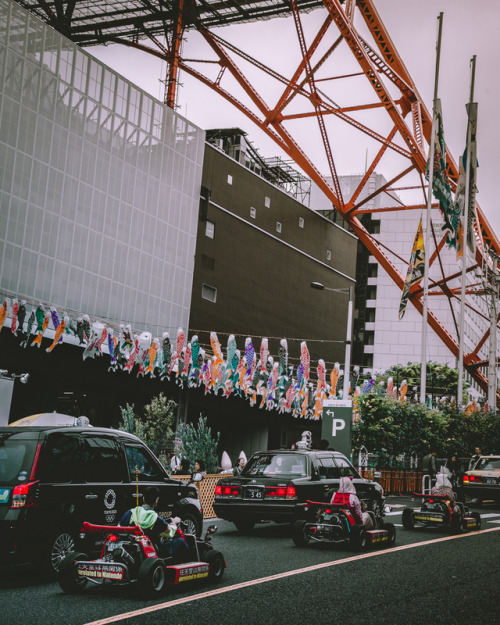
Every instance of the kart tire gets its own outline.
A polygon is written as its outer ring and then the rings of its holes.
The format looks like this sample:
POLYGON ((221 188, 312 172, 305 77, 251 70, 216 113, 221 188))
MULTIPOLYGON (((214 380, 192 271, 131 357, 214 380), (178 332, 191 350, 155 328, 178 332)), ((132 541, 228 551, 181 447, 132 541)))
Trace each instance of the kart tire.
POLYGON ((387 546, 391 546, 395 543, 396 537, 396 529, 393 523, 384 523, 381 525, 381 529, 388 531, 389 535, 389 539, 387 543, 387 546))
POLYGON ((250 519, 239 519, 233 522, 240 533, 245 534, 249 532, 253 529, 255 525, 255 521, 254 521, 250 519))
POLYGON ((45 548, 42 554, 41 568, 44 574, 53 579, 57 577, 61 565, 67 555, 75 551, 76 546, 74 537, 72 533, 66 530, 61 530, 52 535, 45 548))
POLYGON ((82 592, 86 586, 88 581, 86 578, 78 576, 75 571, 75 562, 80 561, 88 560, 87 554, 76 552, 70 552, 63 560, 59 568, 58 575, 58 582, 61 589, 68 594, 78 594, 82 592))
POLYGON ((183 529, 184 533, 189 534, 193 534, 198 537, 201 535, 202 528, 199 525, 198 521, 194 515, 189 513, 185 513, 182 517, 183 525, 183 529))
POLYGON ((353 551, 364 551, 367 546, 367 536, 365 531, 363 527, 356 525, 351 528, 351 532, 349 542, 349 548, 353 551))
POLYGON ((415 525, 415 522, 413 516, 413 510, 410 508, 405 508, 403 511, 402 520, 402 524, 404 529, 406 530, 410 530, 414 529, 415 525))
POLYGON ((164 562, 158 558, 149 558, 142 563, 139 569, 138 576, 138 581, 140 593, 143 597, 154 597, 164 592, 166 585, 166 568, 164 562))
POLYGON ((463 533, 464 529, 464 525, 462 516, 458 514, 454 513, 453 514, 451 520, 451 528, 453 532, 454 533, 458 534, 463 533))
POLYGON ((212 550, 207 551, 204 557, 204 561, 209 564, 208 581, 215 583, 220 582, 223 576, 225 567, 225 561, 223 556, 221 552, 217 550, 212 549, 212 550))
POLYGON ((475 530, 477 531, 481 530, 481 525, 482 523, 480 514, 476 512, 473 512, 469 515, 475 519, 477 524, 475 530))
POLYGON ((307 522, 303 520, 298 520, 293 524, 292 531, 292 538, 295 546, 300 547, 304 547, 308 545, 310 541, 310 539, 306 532, 307 522))

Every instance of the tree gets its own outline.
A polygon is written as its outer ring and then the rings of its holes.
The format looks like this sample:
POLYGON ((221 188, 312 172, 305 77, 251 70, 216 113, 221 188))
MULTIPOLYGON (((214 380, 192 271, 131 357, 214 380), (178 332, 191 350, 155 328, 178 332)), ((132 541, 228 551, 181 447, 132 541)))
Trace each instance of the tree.
POLYGON ((125 408, 120 407, 122 415, 122 420, 119 426, 119 430, 130 432, 141 438, 157 457, 164 466, 168 466, 168 451, 171 446, 174 434, 172 427, 174 425, 177 406, 176 402, 167 398, 161 392, 158 396, 153 398, 150 403, 144 406, 144 414, 142 417, 135 414, 134 406, 127 403, 125 408))
POLYGON ((190 423, 186 425, 181 425, 179 429, 178 434, 182 441, 183 452, 193 467, 195 460, 202 460, 208 473, 213 473, 217 472, 218 466, 217 446, 219 441, 220 435, 219 431, 214 437, 212 434, 211 428, 207 426, 207 417, 201 415, 196 427, 190 423))

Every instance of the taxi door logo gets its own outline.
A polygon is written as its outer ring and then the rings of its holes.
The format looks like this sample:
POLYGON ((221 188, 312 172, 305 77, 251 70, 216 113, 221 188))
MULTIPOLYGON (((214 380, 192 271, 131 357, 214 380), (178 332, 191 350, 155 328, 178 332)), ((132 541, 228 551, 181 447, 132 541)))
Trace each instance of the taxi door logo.
POLYGON ((115 509, 116 499, 116 494, 114 490, 108 489, 104 496, 104 502, 105 508, 104 515, 106 522, 111 523, 114 521, 118 510, 115 509))

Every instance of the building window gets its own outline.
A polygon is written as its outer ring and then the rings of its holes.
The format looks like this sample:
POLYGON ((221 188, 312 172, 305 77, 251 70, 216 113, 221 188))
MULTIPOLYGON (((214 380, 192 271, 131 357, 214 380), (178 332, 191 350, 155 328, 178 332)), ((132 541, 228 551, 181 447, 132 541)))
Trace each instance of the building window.
POLYGON ((300 228, 304 228, 304 219, 301 217, 299 217, 299 226, 300 228))
POLYGON ((377 296, 377 287, 374 285, 368 285, 367 288, 367 300, 375 300, 377 296))
POLYGON ((230 186, 231 184, 232 186, 233 178, 232 176, 228 174, 227 178, 227 182, 230 186))
POLYGON ((269 197, 265 197, 265 206, 266 208, 270 208, 270 206, 271 202, 269 197))
POLYGON ((205 235, 209 238, 214 239, 215 233, 215 223, 208 220, 207 219, 206 224, 205 235))
POLYGON ((202 267, 210 270, 214 270, 215 266, 215 259, 204 254, 201 254, 201 263, 202 267))
POLYGON ((367 308, 366 311, 365 318, 365 322, 368 323, 374 323, 375 321, 375 308, 367 308))
POLYGON ((378 265, 376 264, 369 264, 368 266, 367 277, 377 277, 378 273, 378 265))
POLYGON ((326 253, 326 257, 327 261, 331 261, 332 256, 331 251, 332 250, 327 250, 326 253))
POLYGON ((212 302, 215 303, 217 294, 217 289, 213 287, 203 283, 202 288, 202 298, 212 302))
POLYGON ((281 233, 282 229, 282 224, 280 222, 276 222, 276 231, 279 233, 281 233))
POLYGON ((252 207, 250 209, 250 217, 254 219, 256 218, 256 208, 252 207))

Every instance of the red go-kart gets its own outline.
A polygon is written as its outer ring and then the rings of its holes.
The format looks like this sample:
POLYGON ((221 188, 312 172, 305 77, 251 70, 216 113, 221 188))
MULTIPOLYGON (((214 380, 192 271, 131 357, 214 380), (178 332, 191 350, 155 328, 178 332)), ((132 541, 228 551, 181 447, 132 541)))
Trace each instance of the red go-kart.
POLYGON ((152 542, 139 526, 128 527, 95 525, 85 522, 82 534, 104 534, 104 543, 100 557, 91 561, 86 554, 73 552, 67 555, 61 565, 58 575, 59 586, 65 593, 79 593, 90 583, 99 585, 108 584, 121 585, 136 584, 141 594, 145 596, 156 596, 170 586, 193 580, 206 580, 217 583, 222 578, 226 564, 222 553, 214 549, 211 543, 211 535, 218 531, 215 525, 209 527, 204 538, 199 538, 191 534, 184 534, 188 547, 187 556, 180 563, 175 556, 159 557, 152 542))
POLYGON ((402 521, 404 529, 409 530, 419 526, 436 527, 442 527, 458 533, 466 531, 481 529, 481 518, 479 514, 475 512, 470 513, 467 507, 461 502, 453 502, 448 495, 437 495, 417 493, 413 493, 413 497, 422 497, 422 503, 420 509, 404 508, 403 511, 402 521))
POLYGON ((356 520, 347 506, 343 504, 307 501, 304 505, 304 512, 308 520, 298 520, 294 523, 292 537, 294 544, 299 547, 305 546, 311 542, 342 543, 347 544, 353 551, 363 550, 369 546, 393 545, 396 537, 396 531, 394 525, 390 523, 384 523, 382 517, 376 516, 373 512, 369 512, 375 529, 366 530, 363 525, 356 520))

